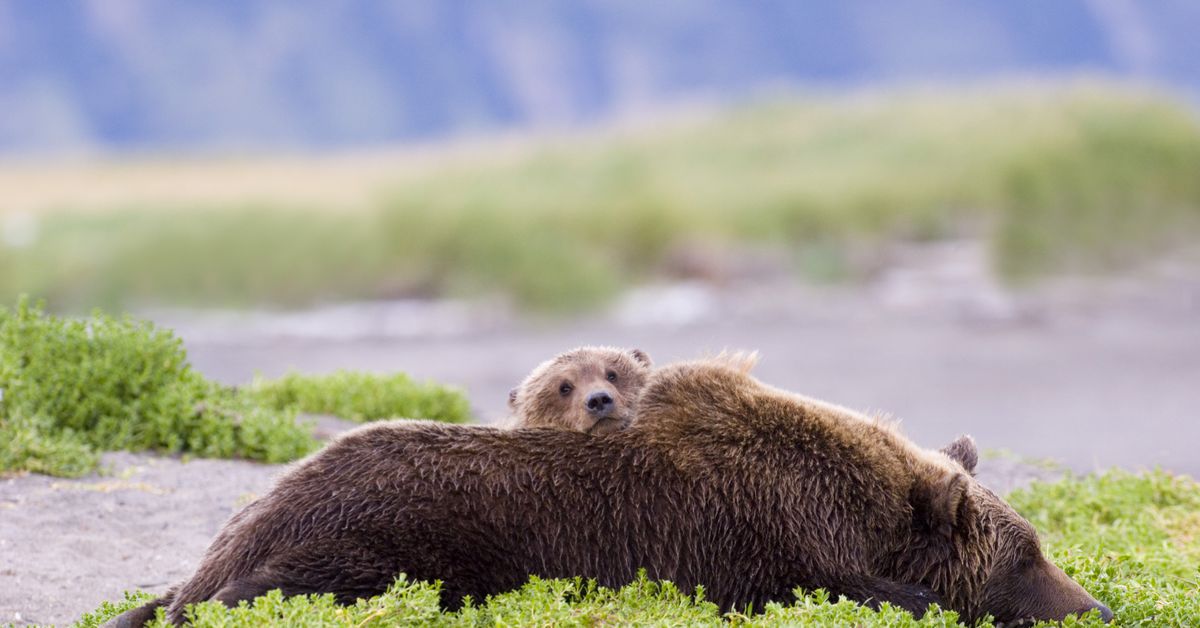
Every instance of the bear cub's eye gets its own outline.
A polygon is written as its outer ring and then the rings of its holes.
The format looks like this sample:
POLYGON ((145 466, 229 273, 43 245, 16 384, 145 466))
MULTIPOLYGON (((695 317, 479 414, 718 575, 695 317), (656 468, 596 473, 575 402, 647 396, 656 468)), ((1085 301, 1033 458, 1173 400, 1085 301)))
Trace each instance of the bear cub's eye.
POLYGON ((612 370, 608 370, 606 376, 607 380, 611 382, 617 382, 617 373, 612 370))
POLYGON ((568 382, 563 382, 560 386, 559 391, 562 396, 566 396, 570 394, 573 390, 573 386, 568 382))

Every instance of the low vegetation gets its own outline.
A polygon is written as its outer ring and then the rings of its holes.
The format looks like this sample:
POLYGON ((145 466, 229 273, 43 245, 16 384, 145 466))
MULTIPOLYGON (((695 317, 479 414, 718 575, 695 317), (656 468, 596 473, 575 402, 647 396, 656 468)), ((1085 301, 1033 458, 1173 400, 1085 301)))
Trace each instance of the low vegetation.
MULTIPOLYGON (((283 598, 277 591, 231 610, 210 602, 193 607, 191 619, 196 626, 246 627, 267 625, 356 627, 402 625, 455 626, 509 625, 580 626, 611 625, 890 626, 959 626, 955 613, 935 610, 918 620, 902 611, 889 608, 877 613, 847 601, 831 600, 821 591, 807 593, 797 603, 723 615, 698 592, 681 591, 668 583, 656 583, 643 578, 615 591, 581 580, 531 580, 523 589, 478 601, 455 613, 438 610, 437 585, 401 579, 385 594, 346 608, 337 606, 329 596, 283 598)), ((1038 484, 1009 496, 1014 506, 1035 524, 1042 536, 1045 551, 1086 589, 1112 609, 1119 625, 1192 626, 1200 624, 1200 483, 1159 471, 1142 475, 1112 472, 1102 475, 1038 484)), ((150 596, 136 594, 119 603, 105 605, 81 619, 77 626, 91 627, 128 608, 144 603, 150 596)), ((1065 626, 1103 626, 1094 614, 1066 621, 1065 626)))
POLYGON ((471 420, 469 402, 459 391, 436 384, 415 382, 405 374, 377 375, 348 371, 340 371, 324 376, 307 376, 293 373, 276 380, 257 379, 244 393, 257 404, 278 411, 294 409, 304 413, 333 415, 360 422, 396 417, 420 417, 455 423, 464 423, 471 420))
POLYGON ((280 463, 302 456, 318 447, 310 426, 296 419, 299 412, 332 414, 358 421, 402 417, 464 422, 470 418, 466 399, 460 392, 432 384, 416 384, 403 375, 380 376, 345 372, 326 377, 289 376, 277 381, 259 381, 244 392, 209 381, 190 367, 181 341, 172 333, 129 318, 118 319, 97 312, 87 319, 67 319, 46 314, 42 308, 22 298, 13 309, 0 308, 0 472, 29 471, 74 477, 95 469, 100 451, 149 449, 209 457, 237 457, 280 463))
POLYGON ((511 158, 467 159, 409 173, 362 211, 263 199, 253 205, 69 207, 41 215, 20 246, 0 247, 0 298, 22 292, 43 294, 56 309, 152 302, 185 304, 304 304, 326 299, 500 292, 536 308, 581 308, 604 302, 623 286, 657 275, 692 272, 672 260, 707 247, 767 247, 781 253, 800 273, 823 280, 851 279, 870 271, 888 241, 970 236, 990 239, 998 269, 1015 282, 1046 273, 1120 268, 1174 245, 1192 242, 1200 229, 1200 124, 1190 109, 1162 95, 1122 86, 1082 84, 1064 87, 1018 86, 796 99, 749 106, 716 116, 618 136, 527 146, 511 158))

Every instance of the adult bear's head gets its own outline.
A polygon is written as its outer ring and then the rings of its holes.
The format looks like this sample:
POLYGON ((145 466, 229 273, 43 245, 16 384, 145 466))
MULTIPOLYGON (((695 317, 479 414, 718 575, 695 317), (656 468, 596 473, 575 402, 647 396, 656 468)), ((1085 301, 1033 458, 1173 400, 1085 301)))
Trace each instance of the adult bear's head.
POLYGON ((905 581, 924 583, 943 596, 948 605, 973 620, 989 613, 999 622, 1020 622, 1026 620, 1061 620, 1067 616, 1097 610, 1101 618, 1108 622, 1113 614, 1043 555, 1035 528, 1002 499, 972 478, 978 456, 974 442, 968 437, 962 437, 941 450, 951 464, 928 464, 916 473, 909 498, 912 508, 912 537, 897 551, 893 567, 905 581))
POLYGON ((775 512, 791 510, 783 522, 771 522, 789 530, 779 538, 796 540, 799 555, 812 564, 808 572, 823 574, 811 584, 832 588, 843 578, 874 578, 887 582, 880 594, 912 587, 929 589, 949 608, 972 620, 990 614, 1000 622, 1026 619, 1055 620, 1094 609, 1107 620, 1112 613, 1043 556, 1035 529, 1008 504, 973 478, 978 452, 970 437, 961 438, 939 452, 921 448, 900 434, 893 423, 765 385, 748 374, 751 363, 712 359, 660 367, 649 380, 633 429, 655 444, 675 467, 693 476, 717 478, 723 473, 740 473, 736 482, 761 488, 752 502, 778 498, 775 512))

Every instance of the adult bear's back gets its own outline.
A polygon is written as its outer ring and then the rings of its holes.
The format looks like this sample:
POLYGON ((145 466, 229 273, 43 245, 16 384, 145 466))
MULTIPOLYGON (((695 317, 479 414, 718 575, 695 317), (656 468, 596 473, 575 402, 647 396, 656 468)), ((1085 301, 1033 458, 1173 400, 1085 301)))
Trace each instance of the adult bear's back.
POLYGON ((230 521, 211 546, 195 576, 177 591, 169 611, 176 617, 187 604, 212 598, 231 582, 248 579, 288 593, 333 592, 343 601, 381 593, 401 572, 416 580, 442 580, 445 605, 455 608, 464 594, 478 598, 520 586, 532 574, 548 577, 587 576, 613 586, 629 581, 644 566, 665 578, 683 574, 684 547, 697 541, 699 508, 687 481, 631 433, 604 437, 542 429, 508 431, 431 423, 385 423, 355 429, 285 473, 272 490, 230 521))

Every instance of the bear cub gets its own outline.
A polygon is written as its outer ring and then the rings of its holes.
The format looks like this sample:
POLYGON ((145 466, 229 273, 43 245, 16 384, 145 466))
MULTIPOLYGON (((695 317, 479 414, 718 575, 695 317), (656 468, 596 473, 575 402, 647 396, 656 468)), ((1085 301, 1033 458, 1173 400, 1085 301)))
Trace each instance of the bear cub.
POLYGON ((594 434, 605 434, 618 431, 628 426, 635 416, 637 403, 652 368, 651 358, 642 350, 598 346, 584 346, 562 353, 539 365, 515 388, 510 391, 508 404, 513 414, 508 426, 513 428, 544 427, 594 434))

